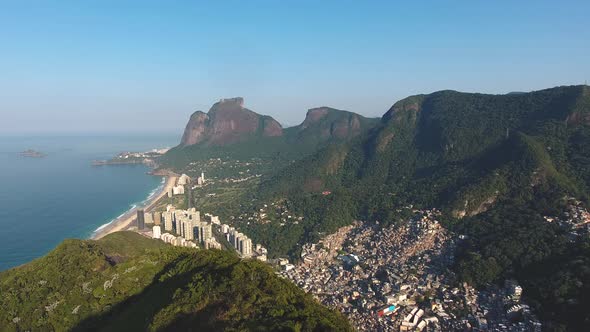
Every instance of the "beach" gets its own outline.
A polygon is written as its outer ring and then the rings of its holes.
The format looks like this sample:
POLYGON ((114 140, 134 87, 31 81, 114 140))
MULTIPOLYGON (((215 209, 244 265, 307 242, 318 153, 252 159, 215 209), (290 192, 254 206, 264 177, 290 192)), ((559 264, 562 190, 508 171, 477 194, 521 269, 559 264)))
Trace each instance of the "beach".
POLYGON ((98 229, 92 234, 91 239, 97 240, 111 233, 119 231, 125 230, 131 227, 137 216, 137 209, 143 208, 146 212, 150 212, 156 205, 161 198, 167 195, 168 190, 176 184, 178 177, 176 176, 167 176, 165 184, 160 191, 156 193, 147 201, 141 206, 133 208, 111 222, 98 229))

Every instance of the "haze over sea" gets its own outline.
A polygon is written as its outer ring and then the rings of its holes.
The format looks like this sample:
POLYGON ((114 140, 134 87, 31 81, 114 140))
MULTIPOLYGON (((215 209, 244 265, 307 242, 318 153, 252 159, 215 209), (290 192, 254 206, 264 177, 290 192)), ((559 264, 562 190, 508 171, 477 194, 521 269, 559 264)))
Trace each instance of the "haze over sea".
POLYGON ((112 136, 58 136, 32 137, 18 136, 0 136, 0 271, 22 264, 45 254, 66 238, 88 238, 96 229, 127 211, 134 205, 142 202, 162 184, 162 178, 148 175, 149 168, 141 165, 91 166, 92 160, 108 159, 121 151, 144 151, 177 145, 179 137, 175 135, 158 134, 154 135, 112 136), (19 152, 28 149, 33 149, 48 154, 43 158, 30 158, 19 156, 19 152))

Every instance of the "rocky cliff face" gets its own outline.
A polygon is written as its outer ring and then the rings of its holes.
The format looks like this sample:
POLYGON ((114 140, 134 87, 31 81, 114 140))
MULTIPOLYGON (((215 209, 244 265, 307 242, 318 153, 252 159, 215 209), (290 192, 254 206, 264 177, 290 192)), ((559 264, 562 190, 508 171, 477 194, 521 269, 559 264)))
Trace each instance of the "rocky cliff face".
POLYGON ((248 137, 255 136, 281 136, 283 133, 283 129, 279 123, 270 116, 263 116, 256 113, 243 107, 243 98, 239 98, 223 99, 213 105, 207 114, 198 110, 191 117, 185 129, 181 142, 181 144, 185 146, 203 143, 207 145, 220 146, 238 142, 248 137))
POLYGON ((308 110, 306 117, 302 124, 298 126, 297 130, 300 136, 307 135, 317 136, 322 139, 345 139, 357 136, 362 132, 362 130, 376 122, 374 119, 367 119, 355 113, 335 109, 327 107, 320 107, 308 110))

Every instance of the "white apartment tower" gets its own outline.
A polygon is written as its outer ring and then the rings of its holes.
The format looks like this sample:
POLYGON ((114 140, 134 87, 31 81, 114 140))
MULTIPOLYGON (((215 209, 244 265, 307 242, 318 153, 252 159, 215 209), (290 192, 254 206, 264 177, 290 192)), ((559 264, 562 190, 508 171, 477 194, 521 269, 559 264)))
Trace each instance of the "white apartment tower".
POLYGON ((153 231, 152 238, 156 239, 160 239, 161 237, 161 227, 156 225, 157 226, 153 226, 153 231))
POLYGON ((164 227, 165 231, 172 231, 173 229, 173 223, 172 212, 165 212, 163 213, 164 221, 164 227))

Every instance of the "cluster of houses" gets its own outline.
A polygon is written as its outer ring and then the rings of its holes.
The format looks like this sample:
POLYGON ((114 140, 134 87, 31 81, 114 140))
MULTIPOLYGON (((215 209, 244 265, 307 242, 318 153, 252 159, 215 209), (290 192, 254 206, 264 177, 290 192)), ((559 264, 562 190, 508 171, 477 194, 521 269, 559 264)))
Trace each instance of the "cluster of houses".
POLYGON ((568 230, 571 240, 575 240, 581 236, 587 236, 590 232, 590 214, 584 206, 582 202, 572 197, 566 197, 567 205, 566 209, 561 216, 557 217, 546 216, 544 217, 547 222, 556 223, 561 227, 568 230))
POLYGON ((472 329, 506 331, 536 331, 541 329, 539 321, 527 310, 527 306, 519 300, 523 289, 516 284, 479 291, 465 284, 461 287, 456 286, 457 280, 449 268, 454 261, 455 237, 448 233, 437 221, 440 212, 436 210, 417 210, 409 206, 414 216, 403 223, 385 227, 367 222, 357 222, 352 227, 343 228, 317 243, 304 246, 302 261, 293 268, 282 270, 281 275, 291 280, 304 290, 314 295, 321 303, 339 310, 360 330, 383 331, 459 330, 472 329))

